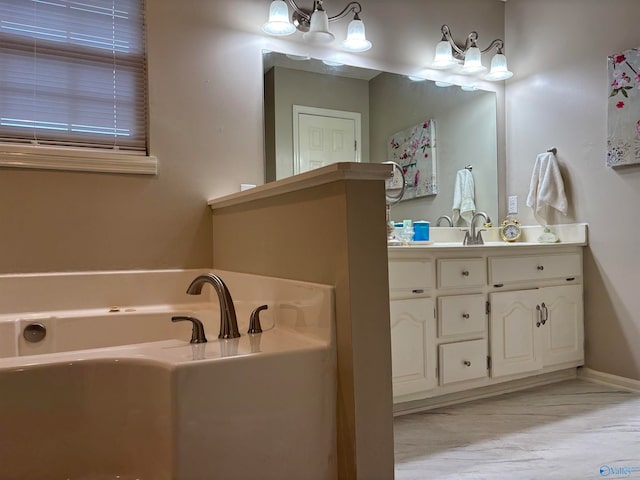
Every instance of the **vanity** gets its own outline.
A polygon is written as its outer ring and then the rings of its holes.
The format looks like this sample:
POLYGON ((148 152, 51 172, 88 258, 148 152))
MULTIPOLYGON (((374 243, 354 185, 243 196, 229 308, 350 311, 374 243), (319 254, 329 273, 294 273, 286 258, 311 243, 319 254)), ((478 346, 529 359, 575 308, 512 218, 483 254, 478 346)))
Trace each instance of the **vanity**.
POLYGON ((495 226, 484 233, 484 245, 462 245, 463 232, 456 228, 432 228, 432 242, 388 247, 393 393, 395 414, 408 413, 574 377, 578 366, 584 363, 584 351, 582 251, 587 242, 587 225, 579 224, 554 226, 561 241, 552 245, 537 242, 542 227, 523 227, 522 241, 511 243, 502 242, 495 226))

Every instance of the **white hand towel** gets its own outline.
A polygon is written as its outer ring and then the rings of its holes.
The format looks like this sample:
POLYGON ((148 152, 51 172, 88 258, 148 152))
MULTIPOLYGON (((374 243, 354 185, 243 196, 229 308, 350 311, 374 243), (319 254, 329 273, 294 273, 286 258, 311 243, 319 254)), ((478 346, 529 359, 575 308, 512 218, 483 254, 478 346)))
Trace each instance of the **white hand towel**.
POLYGON ((532 208, 535 217, 541 225, 547 226, 547 206, 554 208, 566 216, 568 205, 565 193, 563 181, 555 155, 551 152, 546 152, 538 155, 536 159, 532 174, 529 192, 526 203, 527 206, 532 208))
POLYGON ((454 189, 453 210, 453 220, 454 226, 461 217, 468 225, 470 225, 475 209, 474 194, 474 180, 471 172, 467 168, 457 171, 454 189))

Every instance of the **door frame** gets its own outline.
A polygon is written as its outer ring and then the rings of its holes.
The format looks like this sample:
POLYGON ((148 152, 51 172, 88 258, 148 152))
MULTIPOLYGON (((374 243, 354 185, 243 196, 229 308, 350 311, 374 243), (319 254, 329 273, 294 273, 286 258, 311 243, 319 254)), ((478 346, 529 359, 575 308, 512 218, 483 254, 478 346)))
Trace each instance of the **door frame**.
POLYGON ((293 104, 293 175, 301 173, 299 146, 299 115, 302 114, 322 116, 329 117, 352 120, 354 120, 356 145, 355 152, 355 162, 361 162, 362 151, 361 120, 361 113, 357 112, 344 111, 313 107, 293 104))

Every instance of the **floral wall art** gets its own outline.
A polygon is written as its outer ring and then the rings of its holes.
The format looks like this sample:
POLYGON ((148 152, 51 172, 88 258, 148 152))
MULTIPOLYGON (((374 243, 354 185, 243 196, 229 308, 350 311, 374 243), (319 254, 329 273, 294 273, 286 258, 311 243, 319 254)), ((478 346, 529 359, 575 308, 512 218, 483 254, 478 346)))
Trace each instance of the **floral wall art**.
POLYGON ((403 199, 409 199, 429 195, 434 195, 438 193, 436 173, 435 124, 434 119, 429 119, 392 135, 388 138, 388 159, 398 163, 403 169, 406 180, 406 188, 403 199))
POLYGON ((620 53, 608 56, 609 91, 608 104, 608 112, 607 165, 613 167, 640 163, 640 48, 633 48, 620 53))

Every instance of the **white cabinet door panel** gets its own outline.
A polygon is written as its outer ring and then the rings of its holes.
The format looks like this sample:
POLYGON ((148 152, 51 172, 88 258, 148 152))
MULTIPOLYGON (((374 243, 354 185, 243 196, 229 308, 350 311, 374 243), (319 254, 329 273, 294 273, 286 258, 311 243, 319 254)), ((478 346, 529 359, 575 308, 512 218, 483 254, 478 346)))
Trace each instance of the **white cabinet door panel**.
POLYGON ((434 313, 434 301, 430 298, 417 298, 402 300, 391 300, 390 305, 393 391, 394 397, 431 390, 437 385, 436 370, 436 354, 435 347, 436 333, 434 313))

